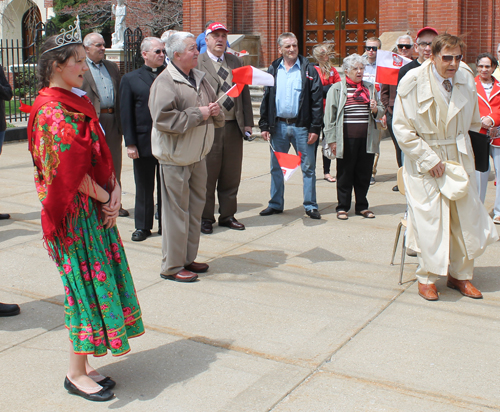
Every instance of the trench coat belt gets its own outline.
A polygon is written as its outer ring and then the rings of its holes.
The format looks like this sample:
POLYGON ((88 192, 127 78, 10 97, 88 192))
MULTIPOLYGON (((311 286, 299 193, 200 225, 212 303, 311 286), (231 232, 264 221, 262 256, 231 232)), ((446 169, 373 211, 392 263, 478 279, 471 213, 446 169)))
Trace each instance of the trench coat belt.
POLYGON ((426 142, 429 146, 433 147, 431 146, 439 147, 445 145, 457 144, 457 140, 454 138, 452 139, 433 140, 427 140, 426 142))

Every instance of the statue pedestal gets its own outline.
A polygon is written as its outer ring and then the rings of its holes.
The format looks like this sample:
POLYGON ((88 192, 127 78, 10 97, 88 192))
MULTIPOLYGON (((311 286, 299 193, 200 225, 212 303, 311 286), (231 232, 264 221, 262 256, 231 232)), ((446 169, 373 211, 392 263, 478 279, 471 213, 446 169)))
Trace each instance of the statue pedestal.
POLYGON ((117 64, 120 70, 121 74, 124 74, 124 50, 122 49, 116 49, 106 48, 105 55, 107 60, 108 60, 117 64))

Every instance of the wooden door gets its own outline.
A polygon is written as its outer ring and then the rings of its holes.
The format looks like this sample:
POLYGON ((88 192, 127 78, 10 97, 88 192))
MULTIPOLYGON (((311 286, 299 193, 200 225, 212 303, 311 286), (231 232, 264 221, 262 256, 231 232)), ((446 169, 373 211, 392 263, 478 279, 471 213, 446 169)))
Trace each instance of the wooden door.
POLYGON ((364 44, 367 38, 378 35, 378 0, 303 0, 303 49, 306 56, 312 59, 312 49, 315 44, 326 42, 334 42, 337 59, 340 63, 344 57, 354 53, 364 54, 364 44))

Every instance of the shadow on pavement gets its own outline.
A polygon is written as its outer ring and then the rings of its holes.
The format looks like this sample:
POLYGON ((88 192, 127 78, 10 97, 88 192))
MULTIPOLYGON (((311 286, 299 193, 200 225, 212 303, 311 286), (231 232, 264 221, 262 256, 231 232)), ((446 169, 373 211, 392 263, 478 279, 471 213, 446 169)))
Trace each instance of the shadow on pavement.
POLYGON ((148 401, 157 397, 167 388, 175 384, 187 381, 208 370, 211 364, 218 359, 218 353, 227 352, 227 349, 215 346, 211 346, 196 342, 197 336, 192 339, 183 339, 141 352, 133 353, 100 369, 100 373, 110 376, 119 383, 114 390, 117 400, 109 405, 109 409, 119 409, 137 400, 142 401, 148 401))

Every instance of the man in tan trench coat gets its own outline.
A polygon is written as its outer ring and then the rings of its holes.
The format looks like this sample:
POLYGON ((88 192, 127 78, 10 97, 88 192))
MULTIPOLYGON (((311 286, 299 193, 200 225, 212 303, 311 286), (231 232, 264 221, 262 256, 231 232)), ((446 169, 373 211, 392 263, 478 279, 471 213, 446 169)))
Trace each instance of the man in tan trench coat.
POLYGON ((473 276, 474 260, 483 253, 487 245, 497 240, 498 236, 492 221, 477 194, 475 175, 474 156, 468 134, 469 130, 479 131, 481 125, 473 73, 467 65, 459 63, 465 51, 465 45, 460 38, 447 34, 436 36, 432 44, 432 57, 419 67, 409 72, 400 82, 394 108, 393 130, 404 155, 403 173, 408 205, 408 223, 407 240, 408 246, 416 251, 419 265, 416 272, 420 297, 429 300, 438 300, 438 295, 435 282, 439 276, 447 276, 447 286, 454 289, 471 298, 482 298, 482 294, 470 282, 473 276), (454 202, 441 193, 436 179, 444 174, 447 160, 457 162, 464 168, 469 178, 469 185, 465 195, 454 202))

